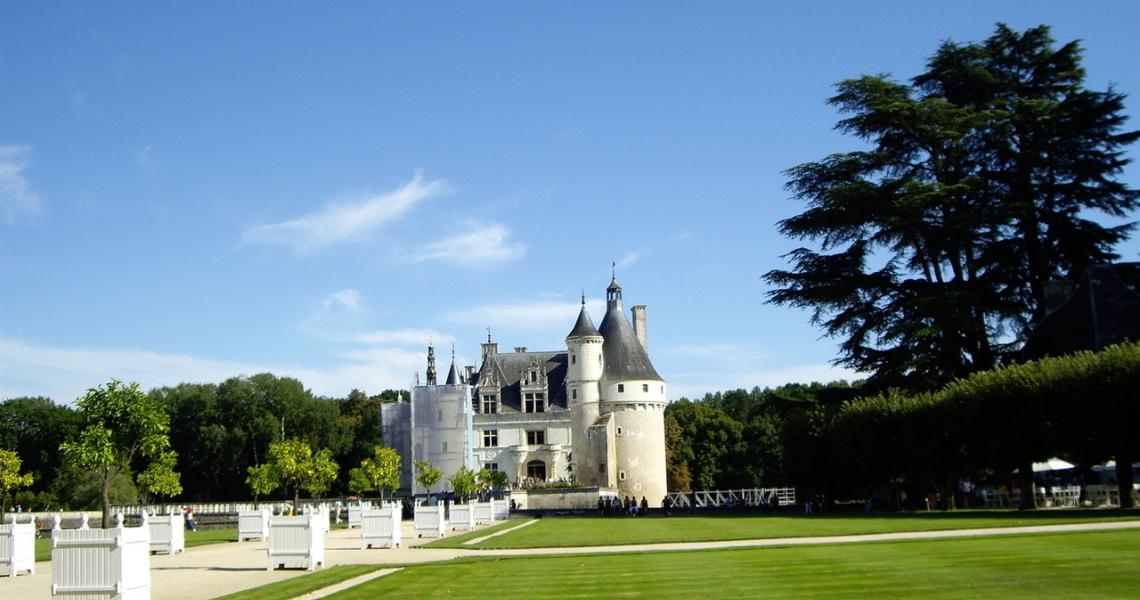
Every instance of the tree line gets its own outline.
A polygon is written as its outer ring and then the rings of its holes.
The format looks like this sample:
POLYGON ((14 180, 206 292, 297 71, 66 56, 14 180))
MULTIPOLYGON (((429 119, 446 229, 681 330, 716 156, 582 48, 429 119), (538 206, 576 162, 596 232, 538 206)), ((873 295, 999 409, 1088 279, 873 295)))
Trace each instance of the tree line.
MULTIPOLYGON (((97 508, 104 497, 114 505, 171 496, 187 503, 244 499, 251 496, 250 469, 271 462, 270 445, 295 439, 340 467, 318 493, 344 495, 360 491, 352 486, 353 468, 375 455, 375 446, 381 443, 380 404, 395 401, 402 392, 390 389, 371 396, 354 389, 345 399, 314 396, 299 380, 265 373, 246 377, 233 377, 219 384, 188 384, 157 388, 143 395, 150 410, 142 417, 151 427, 111 427, 109 435, 137 435, 141 431, 161 430, 170 444, 122 439, 99 439, 85 418, 82 398, 74 407, 42 397, 11 398, 0 404, 0 447, 14 453, 22 463, 21 475, 31 476, 30 485, 15 486, 4 500, 10 504, 38 510, 97 508), (114 457, 115 468, 95 460, 110 447, 131 448, 128 455, 114 457), (178 490, 162 483, 163 470, 178 473, 178 490)), ((274 486, 269 491, 281 491, 281 498, 291 497, 297 486, 274 486)), ((101 406, 99 412, 126 416, 112 406, 101 406)), ((357 473, 357 484, 368 480, 357 473)), ((110 385, 92 389, 107 391, 110 385)))

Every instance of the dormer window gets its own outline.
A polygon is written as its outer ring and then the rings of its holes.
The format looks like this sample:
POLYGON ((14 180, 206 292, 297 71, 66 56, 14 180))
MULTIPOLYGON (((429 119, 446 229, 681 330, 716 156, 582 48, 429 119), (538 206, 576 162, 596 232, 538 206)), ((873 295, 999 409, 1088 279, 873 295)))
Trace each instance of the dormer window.
POLYGON ((529 413, 541 413, 545 412, 545 393, 539 392, 528 392, 524 394, 524 412, 529 413))
POLYGON ((499 412, 498 405, 498 396, 495 394, 482 394, 482 408, 481 412, 484 414, 494 414, 499 412))

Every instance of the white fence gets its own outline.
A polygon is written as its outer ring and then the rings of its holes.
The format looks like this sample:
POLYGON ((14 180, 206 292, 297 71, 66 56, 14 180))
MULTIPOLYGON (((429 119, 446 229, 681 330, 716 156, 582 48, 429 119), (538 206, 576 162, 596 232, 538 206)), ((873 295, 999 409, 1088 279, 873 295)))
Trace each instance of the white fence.
POLYGON ((672 506, 676 508, 686 508, 690 507, 703 508, 743 506, 756 507, 795 506, 796 502, 795 488, 787 487, 785 488, 760 488, 733 490, 722 490, 687 492, 674 492, 667 495, 672 506))
POLYGON ((267 570, 272 570, 276 567, 285 568, 305 568, 312 571, 319 565, 323 567, 325 562, 324 529, 319 522, 319 515, 312 514, 296 516, 271 517, 269 522, 268 565, 267 570))
POLYGON ((26 571, 30 574, 35 574, 35 552, 34 543, 36 532, 34 522, 22 523, 0 524, 0 567, 5 567, 7 576, 15 577, 18 572, 26 571))
POLYGON ((270 514, 268 509, 262 509, 255 511, 240 511, 238 514, 238 542, 255 539, 263 541, 268 539, 270 514))
POLYGON ((420 505, 415 507, 414 514, 414 530, 417 537, 444 537, 447 524, 444 506, 442 503, 434 506, 428 506, 420 505))
POLYGON ((449 522, 453 530, 462 531, 469 531, 474 529, 476 521, 475 516, 475 509, 473 504, 453 504, 450 508, 449 522))
POLYGON ((348 506, 348 527, 349 529, 361 527, 361 515, 362 511, 367 509, 369 510, 373 508, 370 503, 361 504, 355 503, 348 506))
POLYGON ((147 526, 130 528, 122 527, 122 514, 116 514, 116 527, 105 529, 54 529, 52 536, 52 596, 83 600, 150 600, 150 578, 149 531, 147 526))
POLYGON ((382 547, 393 548, 401 546, 402 508, 397 504, 377 509, 369 509, 362 512, 360 519, 362 549, 382 547))
POLYGON ((143 521, 142 525, 148 528, 150 537, 149 550, 154 553, 163 552, 171 555, 185 552, 185 528, 183 515, 173 512, 167 515, 151 516, 144 512, 142 516, 143 521))

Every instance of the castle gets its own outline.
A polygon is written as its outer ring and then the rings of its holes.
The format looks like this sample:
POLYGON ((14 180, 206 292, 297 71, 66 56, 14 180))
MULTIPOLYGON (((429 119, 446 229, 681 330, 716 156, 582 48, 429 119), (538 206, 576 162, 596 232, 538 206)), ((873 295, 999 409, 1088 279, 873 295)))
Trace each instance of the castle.
POLYGON ((659 506, 666 492, 664 424, 666 385, 648 358, 645 306, 632 307, 633 324, 626 317, 622 302, 622 289, 614 277, 606 291, 607 307, 599 326, 595 327, 583 300, 579 315, 566 339, 566 351, 532 352, 523 347, 503 353, 490 338, 482 346, 482 364, 459 373, 453 360, 444 384, 436 382, 434 351, 430 346, 425 385, 414 386, 410 402, 382 407, 384 444, 397 448, 405 462, 404 484, 410 490, 412 460, 429 459, 449 476, 463 466, 476 470, 487 468, 505 472, 513 484, 568 480, 584 487, 596 487, 615 491, 619 497, 645 498, 651 506, 659 506))

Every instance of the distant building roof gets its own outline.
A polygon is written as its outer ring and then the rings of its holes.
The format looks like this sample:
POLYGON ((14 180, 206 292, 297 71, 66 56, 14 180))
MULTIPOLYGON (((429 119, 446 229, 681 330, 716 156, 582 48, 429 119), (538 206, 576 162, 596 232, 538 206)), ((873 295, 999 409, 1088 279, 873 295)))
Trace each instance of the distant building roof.
POLYGON ((1047 356, 1057 356, 1084 350, 1099 350, 1107 346, 1129 340, 1140 341, 1140 263, 1133 262, 1093 266, 1088 269, 1067 301, 1045 317, 1028 339, 1021 352, 1022 360, 1031 360, 1047 356))

